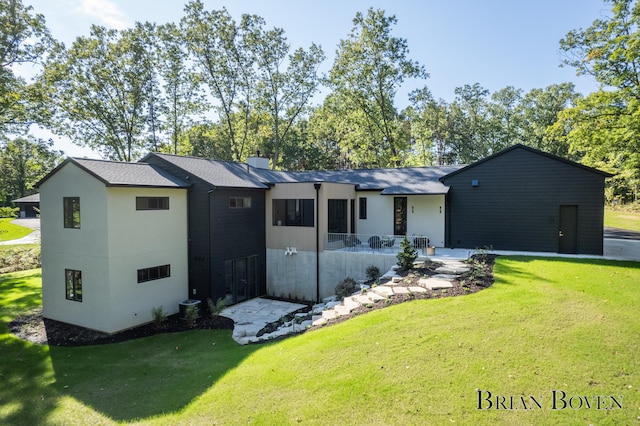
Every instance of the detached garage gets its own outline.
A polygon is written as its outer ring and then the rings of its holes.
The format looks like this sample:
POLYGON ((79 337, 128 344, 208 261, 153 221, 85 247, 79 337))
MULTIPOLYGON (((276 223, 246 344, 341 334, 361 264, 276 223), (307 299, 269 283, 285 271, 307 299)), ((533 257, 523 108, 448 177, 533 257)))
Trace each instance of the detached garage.
POLYGON ((491 247, 497 250, 513 250, 592 254, 601 255, 603 250, 604 182, 610 174, 522 145, 515 145, 496 154, 439 178, 450 189, 447 196, 446 245, 453 248, 478 248, 491 247))

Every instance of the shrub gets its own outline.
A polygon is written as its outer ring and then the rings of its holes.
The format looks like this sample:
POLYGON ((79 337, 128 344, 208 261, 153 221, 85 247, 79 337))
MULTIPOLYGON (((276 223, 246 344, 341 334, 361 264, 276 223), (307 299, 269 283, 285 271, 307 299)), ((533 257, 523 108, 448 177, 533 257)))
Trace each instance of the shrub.
POLYGON ((404 239, 400 244, 400 252, 397 254, 398 264, 404 270, 412 268, 414 263, 418 256, 417 250, 413 248, 405 235, 404 239))
POLYGON ((19 208, 5 207, 0 207, 0 218, 17 218, 19 213, 19 208))
POLYGON ((355 290, 356 281, 351 278, 347 278, 341 282, 336 286, 335 291, 336 296, 342 301, 345 297, 352 295, 355 290))
POLYGON ((41 258, 40 254, 41 252, 39 247, 27 248, 19 246, 15 248, 0 250, 0 273, 14 272, 16 271, 27 270, 41 267, 41 258))
POLYGON ((167 319, 167 316, 162 305, 161 306, 152 308, 151 312, 152 314, 153 324, 154 322, 155 327, 159 329, 164 321, 167 319))
POLYGON ((225 302, 222 298, 218 298, 216 302, 214 303, 212 299, 208 297, 207 302, 208 308, 210 313, 212 317, 219 315, 226 306, 225 302))
POLYGON ((369 265, 366 269, 366 275, 369 279, 373 281, 377 280, 380 276, 380 270, 377 266, 373 265, 369 265))

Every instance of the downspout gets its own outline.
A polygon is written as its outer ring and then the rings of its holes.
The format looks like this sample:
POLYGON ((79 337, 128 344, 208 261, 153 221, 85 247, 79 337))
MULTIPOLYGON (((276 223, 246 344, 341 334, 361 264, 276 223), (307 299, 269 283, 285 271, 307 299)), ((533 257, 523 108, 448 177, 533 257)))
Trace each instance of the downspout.
POLYGON ((215 191, 217 189, 216 186, 212 186, 212 188, 207 192, 208 198, 208 256, 207 260, 208 264, 208 283, 209 297, 213 300, 212 281, 212 234, 211 216, 212 210, 211 206, 212 200, 212 195, 215 191))
POLYGON ((317 182, 313 184, 316 191, 316 253, 316 300, 319 304, 320 300, 320 278, 319 255, 319 236, 320 238, 319 229, 320 222, 319 213, 319 191, 323 182, 317 182))

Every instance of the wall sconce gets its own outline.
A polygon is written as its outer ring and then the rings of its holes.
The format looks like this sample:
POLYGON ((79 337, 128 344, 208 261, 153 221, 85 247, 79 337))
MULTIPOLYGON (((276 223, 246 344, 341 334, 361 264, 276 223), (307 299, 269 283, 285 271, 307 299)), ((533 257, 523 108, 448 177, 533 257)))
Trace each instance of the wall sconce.
POLYGON ((442 214, 442 206, 439 207, 440 210, 440 214, 442 214))
POLYGON ((414 213, 414 206, 411 207, 411 212, 414 213))

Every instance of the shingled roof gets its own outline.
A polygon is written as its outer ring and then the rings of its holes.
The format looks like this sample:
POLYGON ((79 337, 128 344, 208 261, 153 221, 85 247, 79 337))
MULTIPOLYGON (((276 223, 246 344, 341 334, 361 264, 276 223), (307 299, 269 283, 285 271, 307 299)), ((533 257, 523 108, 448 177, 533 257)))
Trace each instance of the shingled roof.
POLYGON ((359 191, 379 191, 384 195, 408 195, 431 194, 445 194, 450 189, 438 180, 442 177, 464 166, 433 166, 431 167, 414 167, 379 169, 332 170, 297 172, 286 172, 257 169, 251 169, 254 173, 259 174, 264 181, 272 184, 290 182, 326 182, 350 184, 356 185, 359 191))
POLYGON ((72 163, 108 186, 175 188, 188 188, 190 184, 174 176, 155 166, 144 163, 131 163, 89 159, 71 158, 67 158, 64 162, 59 165, 39 182, 36 186, 39 186, 59 170, 67 164, 72 163))
POLYGON ((215 160, 204 158, 155 153, 150 153, 141 160, 143 162, 151 156, 157 157, 178 167, 187 173, 215 186, 223 187, 236 188, 267 189, 268 185, 253 171, 257 170, 245 164, 241 163, 215 160))

